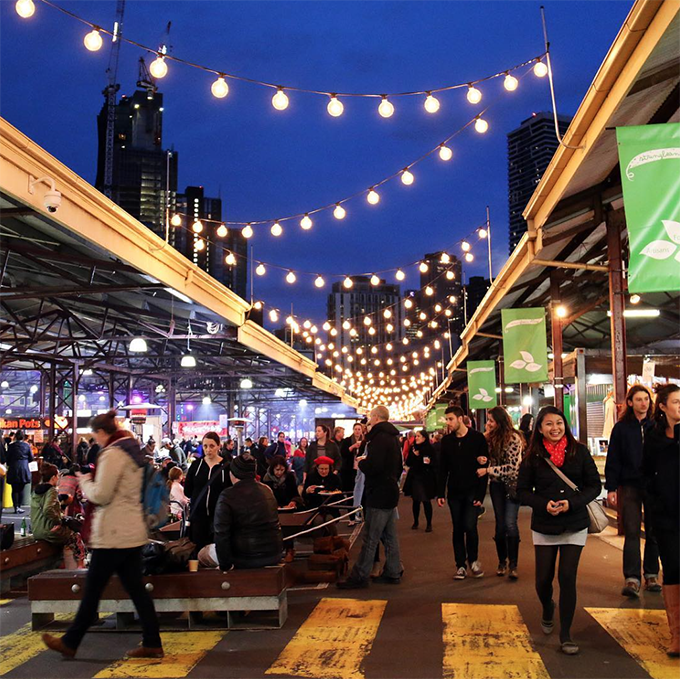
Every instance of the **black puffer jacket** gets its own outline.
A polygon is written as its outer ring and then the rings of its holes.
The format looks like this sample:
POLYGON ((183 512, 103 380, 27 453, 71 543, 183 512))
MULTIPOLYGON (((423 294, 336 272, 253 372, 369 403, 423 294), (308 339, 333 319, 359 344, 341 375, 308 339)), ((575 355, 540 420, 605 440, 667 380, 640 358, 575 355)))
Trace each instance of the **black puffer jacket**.
POLYGON ((680 425, 676 425, 673 438, 669 438, 666 434, 655 427, 649 430, 645 438, 643 465, 643 472, 649 499, 649 506, 653 524, 661 530, 676 531, 680 530, 680 425))
POLYGON ((367 445, 365 451, 367 457, 359 462, 359 469, 365 474, 365 484, 364 503, 366 507, 384 509, 392 509, 397 506, 399 499, 399 480, 403 469, 401 449, 399 442, 399 432, 395 426, 385 420, 373 426, 367 436, 367 445))
POLYGON ((621 420, 614 425, 610 438, 605 467, 605 486, 608 491, 616 491, 620 485, 633 485, 641 488, 643 484, 642 461, 644 440, 651 427, 650 421, 646 419, 641 421, 634 418, 621 420))
POLYGON ((543 458, 549 457, 541 442, 543 457, 529 456, 521 463, 517 487, 518 498, 521 504, 531 506, 533 510, 532 515, 531 528, 536 532, 549 535, 559 535, 566 532, 576 532, 588 527, 590 523, 586 505, 597 497, 601 489, 600 476, 594 461, 585 445, 578 443, 575 455, 566 458, 560 470, 566 476, 579 488, 576 492, 562 481, 543 458), (549 515, 546 506, 550 500, 554 501, 565 500, 569 501, 569 510, 556 516, 549 515))
POLYGON ((252 479, 243 479, 220 494, 215 512, 214 527, 215 543, 219 565, 222 570, 228 570, 233 566, 237 568, 256 568, 276 564, 280 561, 283 549, 282 537, 279 523, 277 502, 270 488, 252 479))

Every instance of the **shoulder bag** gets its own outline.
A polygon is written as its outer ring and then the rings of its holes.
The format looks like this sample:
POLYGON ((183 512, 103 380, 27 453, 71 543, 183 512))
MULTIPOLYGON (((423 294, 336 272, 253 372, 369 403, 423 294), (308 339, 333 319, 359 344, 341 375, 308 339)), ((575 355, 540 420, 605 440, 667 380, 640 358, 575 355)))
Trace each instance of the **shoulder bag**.
MULTIPOLYGON (((596 499, 587 504, 587 509, 589 520, 588 533, 601 533, 609 524, 609 519, 601 504, 596 499)), ((549 458, 545 458, 549 465, 558 476, 563 481, 574 491, 579 491, 579 488, 564 474, 559 469, 549 458)))

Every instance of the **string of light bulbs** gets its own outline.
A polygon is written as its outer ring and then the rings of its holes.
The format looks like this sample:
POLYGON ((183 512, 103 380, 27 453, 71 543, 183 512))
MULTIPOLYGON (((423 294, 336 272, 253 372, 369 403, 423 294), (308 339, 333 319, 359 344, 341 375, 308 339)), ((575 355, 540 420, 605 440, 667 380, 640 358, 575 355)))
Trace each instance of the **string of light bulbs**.
MULTIPOLYGON (((218 77, 211 85, 211 93, 218 99, 226 99, 230 90, 228 81, 238 81, 275 90, 271 104, 276 111, 285 111, 291 103, 287 92, 315 95, 328 98, 327 111, 332 117, 340 117, 344 112, 344 105, 341 98, 364 98, 381 99, 377 110, 381 117, 390 118, 396 109, 390 99, 406 97, 423 97, 423 107, 428 114, 435 114, 440 110, 441 102, 433 95, 460 89, 466 89, 466 99, 473 104, 479 104, 484 94, 476 85, 502 77, 506 91, 515 91, 520 83, 513 73, 524 66, 532 65, 537 76, 544 77, 548 71, 544 60, 546 53, 542 53, 523 62, 489 75, 459 83, 408 91, 390 92, 363 92, 341 91, 337 88, 319 89, 284 85, 252 78, 203 65, 169 54, 164 47, 156 49, 108 30, 95 23, 48 0, 37 0, 44 4, 85 25, 91 29, 84 37, 84 45, 88 51, 97 52, 103 47, 103 34, 157 56, 148 69, 154 78, 161 79, 168 74, 168 62, 174 62, 218 77)), ((18 15, 25 19, 32 17, 36 10, 34 0, 16 0, 15 7, 18 15)))

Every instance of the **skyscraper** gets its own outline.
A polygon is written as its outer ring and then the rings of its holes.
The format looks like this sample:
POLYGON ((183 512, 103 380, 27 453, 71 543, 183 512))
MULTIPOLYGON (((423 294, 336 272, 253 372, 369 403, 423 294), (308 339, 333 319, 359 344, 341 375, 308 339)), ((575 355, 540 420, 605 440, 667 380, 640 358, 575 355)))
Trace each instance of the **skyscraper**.
MULTIPOLYGON (((165 236, 166 205, 173 209, 177 187, 178 154, 174 151, 164 150, 162 146, 162 129, 163 95, 152 90, 138 90, 130 97, 122 96, 116 107, 115 115, 112 190, 112 200, 159 235, 165 236)), ((98 116, 98 160, 95 186, 101 191, 104 187, 107 113, 106 101, 98 116)))
POLYGON ((481 303, 488 290, 490 284, 489 279, 482 276, 471 276, 466 286, 466 306, 467 318, 470 319, 481 303))
MULTIPOLYGON (((508 189, 509 211, 509 252, 512 253, 527 228, 526 223, 522 216, 524 210, 558 146, 552 112, 540 112, 523 121, 519 127, 508 134, 508 189)), ((558 125, 561 135, 565 133, 572 118, 558 116, 558 125)))
POLYGON ((206 197, 202 186, 188 186, 183 194, 178 194, 176 201, 178 214, 186 215, 180 227, 171 227, 170 243, 185 256, 244 299, 247 294, 247 274, 248 262, 247 241, 241 234, 241 230, 229 228, 226 237, 220 237, 217 232, 222 218, 222 199, 206 197), (192 225, 197 220, 201 221, 203 229, 198 235, 192 231, 192 225), (236 256, 236 264, 231 266, 226 263, 226 255, 230 252, 236 256), (205 248, 198 252, 193 246, 199 238, 204 240, 205 248))

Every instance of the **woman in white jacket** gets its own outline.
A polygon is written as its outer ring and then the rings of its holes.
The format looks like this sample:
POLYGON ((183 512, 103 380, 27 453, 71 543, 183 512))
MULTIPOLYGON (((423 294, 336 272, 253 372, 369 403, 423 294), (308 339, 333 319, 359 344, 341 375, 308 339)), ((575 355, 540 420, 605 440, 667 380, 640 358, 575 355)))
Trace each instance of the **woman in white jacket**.
POLYGON ((94 417, 90 423, 96 442, 102 447, 97 460, 95 479, 89 474, 78 474, 81 489, 89 502, 95 506, 90 541, 92 556, 83 595, 76 618, 63 637, 57 638, 45 633, 42 638, 46 645, 66 657, 74 657, 81 642, 97 612, 101 596, 111 576, 116 573, 133 602, 143 627, 143 641, 141 646, 127 653, 128 657, 160 658, 164 655, 160 638, 158 621, 152 599, 143 586, 141 548, 147 541, 147 531, 141 499, 144 466, 146 462, 137 441, 131 433, 120 428, 117 423, 115 409, 94 417))

